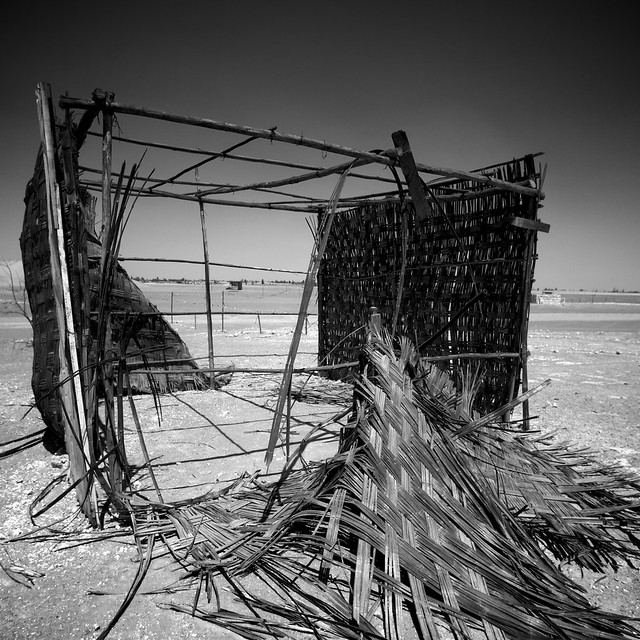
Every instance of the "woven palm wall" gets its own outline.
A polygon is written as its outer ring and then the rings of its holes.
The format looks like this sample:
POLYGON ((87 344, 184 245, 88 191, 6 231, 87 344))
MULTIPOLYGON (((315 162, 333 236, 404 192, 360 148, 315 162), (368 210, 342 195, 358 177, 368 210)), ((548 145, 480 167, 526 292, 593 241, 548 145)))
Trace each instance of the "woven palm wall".
MULTIPOLYGON (((521 353, 528 315, 535 258, 536 231, 513 225, 513 218, 536 220, 537 199, 509 191, 492 189, 465 181, 449 181, 431 189, 430 214, 425 220, 418 220, 412 203, 399 201, 371 204, 337 213, 318 277, 319 339, 319 357, 326 365, 357 361, 371 307, 377 307, 385 327, 407 336, 421 347, 422 356, 439 356, 469 353, 480 354, 521 353)), ((511 357, 495 359, 462 358, 438 363, 459 379, 480 362, 484 376, 476 400, 476 409, 486 413, 501 406, 518 386, 522 364, 520 359, 511 357)), ((500 180, 537 185, 540 177, 531 155, 482 171, 500 180)))

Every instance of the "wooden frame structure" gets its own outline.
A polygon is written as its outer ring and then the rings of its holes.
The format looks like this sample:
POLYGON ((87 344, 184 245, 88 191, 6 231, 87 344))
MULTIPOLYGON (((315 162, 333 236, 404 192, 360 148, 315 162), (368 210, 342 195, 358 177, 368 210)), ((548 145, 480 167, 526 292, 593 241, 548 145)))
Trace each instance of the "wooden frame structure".
MULTIPOLYGON (((267 459, 271 459, 286 408, 299 340, 306 321, 308 305, 319 273, 321 305, 321 357, 333 361, 328 365, 321 361, 317 370, 340 369, 354 365, 344 355, 336 356, 335 345, 325 340, 332 313, 350 314, 345 305, 333 310, 326 302, 331 295, 325 287, 331 276, 330 261, 323 261, 326 250, 334 251, 335 241, 332 228, 340 230, 348 219, 355 225, 375 219, 373 212, 393 212, 395 241, 389 244, 395 256, 404 255, 383 304, 379 297, 375 301, 394 330, 412 331, 427 340, 437 332, 438 354, 424 353, 453 363, 462 355, 454 348, 445 347, 448 325, 436 321, 417 329, 425 316, 406 308, 407 301, 423 297, 414 286, 420 279, 419 268, 410 273, 407 250, 411 229, 427 228, 436 210, 463 203, 508 198, 521 213, 510 215, 510 229, 521 228, 526 255, 518 258, 525 268, 518 276, 518 300, 528 300, 535 262, 535 232, 549 229, 536 219, 537 206, 544 197, 540 172, 529 170, 534 156, 529 156, 526 173, 490 169, 472 172, 416 163, 404 132, 393 133, 394 146, 387 151, 367 152, 306 137, 208 119, 180 115, 119 103, 111 92, 95 90, 90 100, 61 96, 57 104, 65 116, 57 126, 57 139, 67 140, 68 161, 61 172, 52 168, 46 179, 46 197, 52 216, 61 201, 73 205, 67 221, 51 221, 51 229, 59 229, 56 259, 62 270, 55 278, 58 329, 63 337, 58 356, 67 369, 52 384, 68 390, 63 395, 76 399, 65 404, 65 419, 70 433, 79 432, 66 441, 76 447, 73 479, 82 485, 78 495, 87 515, 96 522, 96 502, 90 476, 108 458, 104 486, 117 506, 119 493, 126 489, 126 457, 122 448, 122 405, 132 368, 121 353, 117 363, 105 361, 104 346, 89 334, 93 311, 86 296, 88 267, 86 230, 91 227, 92 212, 78 193, 99 192, 102 210, 100 281, 108 292, 118 267, 121 226, 125 210, 125 194, 138 198, 167 198, 199 205, 204 259, 198 263, 204 267, 207 291, 209 287, 209 266, 218 264, 209 257, 204 206, 234 207, 293 212, 319 219, 297 324, 286 365, 273 423, 267 459), (126 118, 142 118, 235 135, 234 143, 215 151, 113 135, 114 123, 126 118), (128 177, 112 170, 113 144, 131 145, 201 156, 201 160, 164 178, 142 178, 133 170, 128 177), (224 184, 201 181, 199 169, 220 159, 294 172, 286 177, 255 180, 245 184, 224 184), (236 150, 259 140, 338 156, 342 161, 322 165, 238 154, 236 150), (101 138, 101 169, 84 166, 75 156, 87 136, 101 138), (98 448, 97 379, 107 387, 107 447, 98 448), (337 178, 337 184, 330 197, 311 196, 306 190, 310 183, 337 178), (383 190, 341 195, 347 178, 351 181, 382 184, 383 190), (259 193, 260 200, 237 200, 235 193, 259 193), (99 115, 102 124, 100 132, 90 130, 99 115), (421 176, 436 176, 436 182, 425 183, 421 176), (407 284, 415 288, 409 297, 405 293, 407 284), (406 187, 399 178, 398 168, 404 173, 406 187), (70 248, 78 258, 64 257, 70 248), (65 282, 65 272, 73 275, 72 282, 65 282), (65 192, 65 198, 56 200, 56 192, 65 192), (194 171, 194 180, 185 177, 194 171)), ((528 305, 521 304, 513 330, 517 352, 498 355, 518 359, 526 388, 526 336, 528 305)), ((458 319, 460 309, 468 309, 476 300, 478 282, 457 299, 448 299, 449 320, 458 319)), ((38 104, 45 104, 49 130, 56 128, 50 87, 42 82, 38 88, 38 104)), ((209 367, 200 372, 215 374, 210 301, 207 301, 209 367)), ((509 392, 501 397, 513 397, 520 381, 518 375, 510 374, 509 392)), ((366 296, 357 302, 356 325, 361 321, 363 304, 372 305, 366 296)), ((46 160, 50 144, 45 127, 41 128, 46 160)), ((98 318, 102 340, 109 327, 104 318, 98 318)), ((380 225, 372 223, 370 240, 375 244, 380 225)), ((473 357, 488 355, 476 340, 473 357)), ((333 332, 337 342, 344 340, 339 335, 346 325, 333 332)), ((376 263, 366 268, 377 278, 376 272, 376 263)), ((436 243, 431 253, 440 251, 436 243)))

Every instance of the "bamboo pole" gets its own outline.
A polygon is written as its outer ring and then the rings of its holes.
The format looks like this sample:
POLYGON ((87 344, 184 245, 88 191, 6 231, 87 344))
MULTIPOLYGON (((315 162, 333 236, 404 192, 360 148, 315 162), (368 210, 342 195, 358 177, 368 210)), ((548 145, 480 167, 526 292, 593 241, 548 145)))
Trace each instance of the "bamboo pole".
MULTIPOLYGON (((396 160, 380 153, 361 151, 340 145, 332 144, 298 135, 281 133, 268 129, 261 129, 203 118, 168 113, 163 111, 113 102, 111 106, 114 113, 145 117, 183 124, 250 136, 311 148, 329 153, 333 153, 388 166, 395 166, 396 160)), ((427 165, 416 163, 416 168, 419 172, 467 180, 489 185, 499 186, 508 191, 544 198, 544 194, 537 189, 517 185, 466 171, 427 165)), ((61 96, 59 102, 60 106, 64 108, 91 109, 95 107, 93 101, 61 96)))
MULTIPOLYGON (((204 270, 205 280, 205 293, 207 328, 208 354, 209 364, 210 369, 214 367, 214 353, 213 336, 211 294, 210 288, 211 288, 208 245, 206 223, 204 206, 200 200, 199 204, 203 249, 204 270)), ((199 179, 199 172, 198 167, 195 167, 195 179, 197 183, 199 179)), ((213 377, 209 377, 210 388, 214 387, 213 377)))
POLYGON ((58 348, 60 384, 59 391, 65 418, 65 439, 70 461, 71 482, 80 481, 75 491, 83 513, 93 525, 97 525, 97 498, 92 476, 87 475, 90 465, 91 456, 88 443, 84 405, 84 397, 81 384, 74 322, 69 289, 64 233, 59 191, 56 180, 55 157, 55 146, 50 85, 39 82, 36 92, 36 98, 42 143, 43 160, 47 190, 47 212, 52 282, 59 333, 58 348))

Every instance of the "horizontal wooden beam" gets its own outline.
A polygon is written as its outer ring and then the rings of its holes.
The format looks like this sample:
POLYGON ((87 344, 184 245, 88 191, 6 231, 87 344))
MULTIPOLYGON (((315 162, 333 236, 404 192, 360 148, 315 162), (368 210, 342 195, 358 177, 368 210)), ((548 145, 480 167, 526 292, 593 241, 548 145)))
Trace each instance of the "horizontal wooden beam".
MULTIPOLYGON (((306 215, 313 212, 319 212, 325 208, 321 205, 309 205, 301 207, 283 204, 264 202, 257 202, 226 200, 207 197, 199 197, 196 195, 187 195, 158 190, 149 191, 149 190, 132 188, 131 193, 139 197, 162 198, 168 198, 193 202, 201 202, 208 204, 227 206, 231 207, 252 208, 288 211, 302 213, 306 215)), ((81 180, 80 183, 89 189, 101 190, 102 186, 100 182, 88 180, 81 180)))
MULTIPOLYGON (((278 132, 272 129, 261 129, 204 118, 174 114, 158 110, 112 102, 108 106, 110 111, 114 113, 158 119, 174 123, 200 127, 244 135, 311 148, 329 153, 333 153, 388 166, 397 166, 397 158, 379 153, 362 151, 351 148, 297 135, 278 132)), ((498 186, 506 190, 543 199, 544 195, 540 190, 510 183, 470 172, 416 163, 416 169, 420 172, 477 182, 482 184, 498 186)), ((59 99, 59 106, 64 109, 95 109, 95 101, 62 96, 59 99)))
MULTIPOLYGON (((183 153, 195 154, 243 162, 271 165, 304 170, 307 171, 316 171, 323 170, 323 167, 290 162, 267 158, 263 158, 220 152, 209 151, 198 148, 185 147, 165 144, 150 141, 140 140, 114 135, 111 140, 134 145, 161 149, 183 153)), ((366 180, 391 183, 395 184, 395 179, 381 176, 363 174, 356 172, 352 172, 349 177, 366 180)), ((102 137, 100 133, 89 131, 87 135, 102 137)))
MULTIPOLYGON (((203 260, 176 259, 153 257, 117 257, 118 261, 154 262, 162 262, 171 263, 190 264, 205 265, 203 260)), ((300 271, 288 270, 241 265, 234 264, 213 262, 209 261, 208 264, 212 266, 226 267, 262 271, 297 274, 306 275, 306 272, 300 271)))

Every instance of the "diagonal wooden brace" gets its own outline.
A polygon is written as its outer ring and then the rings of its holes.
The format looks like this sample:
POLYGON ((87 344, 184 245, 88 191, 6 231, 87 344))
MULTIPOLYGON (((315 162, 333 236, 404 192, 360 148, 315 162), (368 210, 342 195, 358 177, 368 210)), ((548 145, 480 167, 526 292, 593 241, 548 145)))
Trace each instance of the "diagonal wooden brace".
POLYGON ((425 220, 429 215, 430 209, 421 180, 418 173, 415 162, 406 133, 401 130, 392 133, 392 139, 396 149, 398 161, 403 172, 408 189, 415 208, 418 220, 425 220))

